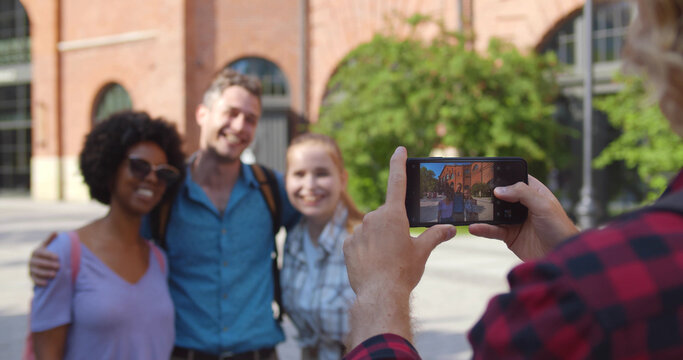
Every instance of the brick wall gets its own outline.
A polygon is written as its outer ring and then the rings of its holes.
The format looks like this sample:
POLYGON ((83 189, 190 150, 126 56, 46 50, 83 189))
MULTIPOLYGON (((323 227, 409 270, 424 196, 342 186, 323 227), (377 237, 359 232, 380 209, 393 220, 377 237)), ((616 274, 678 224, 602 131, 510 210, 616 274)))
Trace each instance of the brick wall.
POLYGON ((327 83, 342 59, 353 49, 362 44, 371 40, 372 36, 377 32, 387 30, 387 18, 394 14, 411 15, 419 12, 441 19, 450 27, 455 28, 457 16, 457 1, 429 0, 376 1, 356 0, 339 1, 325 0, 310 0, 310 59, 311 65, 309 78, 310 82, 310 120, 316 122, 327 83))
MULTIPOLYGON (((410 0, 394 1, 390 0, 378 1, 354 0, 342 1, 320 0, 311 0, 310 11, 310 95, 310 121, 316 121, 327 83, 342 59, 354 48, 370 40, 373 34, 386 29, 386 17, 396 13, 410 15, 418 12, 442 19, 448 27, 455 29, 459 26, 458 0, 410 0)), ((512 42, 523 49, 530 49, 536 47, 548 33, 563 19, 583 7, 583 0, 463 0, 463 11, 466 23, 470 20, 477 37, 476 48, 482 50, 486 48, 490 37, 499 37, 512 42)))
MULTIPOLYGON (((188 89, 187 112, 187 119, 193 119, 195 109, 201 100, 201 96, 214 72, 234 61, 244 57, 259 57, 267 59, 277 65, 287 78, 290 91, 290 100, 294 111, 300 111, 299 104, 301 94, 299 65, 300 55, 300 21, 299 0, 242 0, 238 1, 188 1, 187 68, 188 89)), ((188 121, 187 141, 190 148, 197 148, 198 129, 194 121, 188 121)))
POLYGON ((584 5, 584 0, 478 0, 473 2, 473 21, 477 35, 477 49, 485 49, 489 38, 496 37, 510 41, 523 49, 531 49, 536 47, 544 37, 558 22, 584 5))
MULTIPOLYGON (((198 130, 194 117, 196 107, 206 86, 215 71, 236 60, 249 56, 262 57, 276 64, 288 79, 292 111, 301 113, 302 96, 306 98, 309 121, 316 122, 327 83, 342 59, 356 47, 370 40, 374 33, 386 30, 387 20, 396 14, 409 15, 420 12, 443 20, 448 27, 455 29, 459 26, 458 0, 308 0, 307 93, 301 87, 301 0, 205 0, 189 1, 155 0, 138 1, 134 0, 62 0, 58 2, 38 0, 22 0, 31 22, 33 145, 33 159, 57 158, 48 174, 59 173, 60 160, 78 155, 85 134, 90 130, 93 108, 98 92, 110 82, 118 82, 128 91, 134 107, 176 122, 186 138, 186 150, 193 151, 197 148, 198 130), (127 41, 93 46, 93 40, 110 39, 129 36, 127 41)), ((536 47, 559 22, 582 7, 583 0, 463 0, 465 17, 472 21, 477 37, 476 48, 483 49, 491 36, 502 37, 526 49, 536 47)), ((32 178, 41 178, 39 170, 33 172, 32 178)), ((423 35, 428 38, 431 30, 427 29, 423 35)))

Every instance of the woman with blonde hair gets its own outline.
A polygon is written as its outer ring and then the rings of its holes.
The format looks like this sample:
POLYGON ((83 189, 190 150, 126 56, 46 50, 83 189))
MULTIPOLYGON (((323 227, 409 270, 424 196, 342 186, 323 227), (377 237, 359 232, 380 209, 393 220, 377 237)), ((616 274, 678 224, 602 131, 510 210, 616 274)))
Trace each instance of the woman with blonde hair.
POLYGON ((349 283, 342 248, 345 239, 362 220, 364 214, 357 209, 346 189, 348 177, 339 148, 334 140, 325 135, 308 133, 294 139, 287 151, 286 189, 290 202, 303 216, 301 220, 288 234, 283 255, 283 266, 281 277, 283 304, 286 312, 298 330, 298 341, 302 349, 302 359, 340 359, 345 352, 344 342, 349 329, 347 312, 355 297, 349 283))

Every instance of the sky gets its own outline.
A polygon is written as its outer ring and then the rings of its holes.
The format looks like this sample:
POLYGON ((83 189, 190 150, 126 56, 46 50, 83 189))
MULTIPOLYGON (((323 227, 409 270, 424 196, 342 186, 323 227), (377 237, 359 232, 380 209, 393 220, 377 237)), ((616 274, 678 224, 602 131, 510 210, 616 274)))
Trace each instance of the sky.
POLYGON ((436 177, 438 177, 442 170, 444 166, 449 165, 464 165, 468 163, 446 163, 440 162, 442 163, 421 163, 421 167, 425 168, 434 172, 436 177))

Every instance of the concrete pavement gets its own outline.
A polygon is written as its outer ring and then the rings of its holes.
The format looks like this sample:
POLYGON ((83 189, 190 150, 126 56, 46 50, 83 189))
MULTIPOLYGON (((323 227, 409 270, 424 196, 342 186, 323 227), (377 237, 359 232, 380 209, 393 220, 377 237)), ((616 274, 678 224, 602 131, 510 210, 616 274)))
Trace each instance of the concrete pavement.
MULTIPOLYGON (((428 262, 423 279, 414 292, 413 301, 413 314, 416 331, 415 342, 424 359, 444 360, 469 358, 471 354, 466 338, 467 331, 480 316, 492 294, 507 290, 505 275, 510 268, 519 262, 506 248, 502 242, 461 235, 439 246, 428 262)), ((75 203, 35 202, 25 198, 0 198, 0 290, 0 359, 20 359, 27 323, 26 316, 32 289, 27 273, 27 260, 32 249, 51 232, 76 228, 104 214, 107 208, 95 203, 80 204, 75 203)), ((299 352, 294 338, 296 333, 290 322, 285 321, 284 325, 287 341, 277 348, 282 360, 299 359, 299 352)))

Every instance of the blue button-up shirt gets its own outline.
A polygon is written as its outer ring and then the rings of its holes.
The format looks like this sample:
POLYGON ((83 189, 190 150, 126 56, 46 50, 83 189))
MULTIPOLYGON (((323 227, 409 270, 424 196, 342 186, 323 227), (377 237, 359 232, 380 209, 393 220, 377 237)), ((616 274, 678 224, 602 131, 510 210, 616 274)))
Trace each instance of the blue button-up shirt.
MULTIPOLYGON (((175 307, 176 346, 194 349, 211 353, 231 352, 236 353, 274 346, 284 340, 284 333, 273 316, 272 304, 274 292, 271 255, 274 250, 271 215, 251 169, 248 165, 242 164, 239 178, 231 193, 226 210, 221 214, 198 184, 192 180, 190 169, 172 207, 166 234, 167 252, 169 264, 169 288, 175 307)), ((283 206, 281 223, 289 229, 298 221, 299 215, 287 199, 282 174, 277 174, 283 206)))

